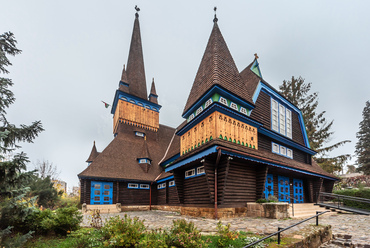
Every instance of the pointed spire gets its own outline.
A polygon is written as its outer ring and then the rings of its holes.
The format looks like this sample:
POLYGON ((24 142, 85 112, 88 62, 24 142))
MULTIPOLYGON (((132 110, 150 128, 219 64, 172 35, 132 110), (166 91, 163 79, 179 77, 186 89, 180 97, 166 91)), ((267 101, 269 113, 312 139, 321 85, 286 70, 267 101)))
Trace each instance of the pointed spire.
POLYGON ((97 150, 95 145, 95 141, 94 141, 92 149, 89 157, 89 158, 85 161, 89 163, 93 162, 93 160, 101 153, 97 152, 97 150))
MULTIPOLYGON (((139 21, 139 16, 136 12, 135 18, 130 48, 128 60, 127 65, 127 78, 130 85, 130 94, 138 97, 143 99, 147 99, 147 92, 145 74, 142 46, 139 21)), ((134 7, 137 11, 141 10, 136 6, 134 7)))
POLYGON ((158 96, 156 92, 154 80, 154 79, 153 77, 151 88, 149 97, 149 101, 154 103, 157 104, 158 104, 158 99, 157 101, 158 96))
POLYGON ((245 88, 237 68, 219 28, 217 23, 218 19, 215 15, 213 28, 204 54, 186 104, 183 113, 184 115, 190 107, 198 101, 200 97, 208 91, 213 85, 218 85, 235 95, 251 103, 253 102, 249 94, 245 88))
POLYGON ((121 78, 119 85, 119 90, 126 93, 129 93, 129 83, 127 78, 127 74, 125 68, 125 64, 123 67, 121 78))

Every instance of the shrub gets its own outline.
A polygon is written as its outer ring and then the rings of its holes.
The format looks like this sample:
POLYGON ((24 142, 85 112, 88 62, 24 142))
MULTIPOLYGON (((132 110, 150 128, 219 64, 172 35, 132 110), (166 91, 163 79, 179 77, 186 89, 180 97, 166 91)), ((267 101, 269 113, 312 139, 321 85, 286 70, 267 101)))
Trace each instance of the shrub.
POLYGON ((269 201, 266 199, 260 198, 262 199, 259 199, 255 202, 258 203, 266 203, 269 201))
POLYGON ((132 247, 140 241, 143 237, 145 229, 143 222, 136 217, 132 219, 126 215, 122 220, 119 216, 111 217, 105 224, 101 230, 103 236, 105 240, 104 242, 104 246, 113 247, 132 247))
POLYGON ((145 237, 135 246, 138 248, 150 248, 154 247, 159 248, 168 248, 169 246, 168 247, 169 236, 167 232, 163 230, 159 229, 160 230, 150 230, 152 231, 146 233, 145 237))
POLYGON ((217 225, 217 229, 219 236, 219 238, 217 242, 219 248, 220 247, 229 247, 233 241, 239 238, 239 233, 235 231, 230 231, 230 223, 229 223, 226 225, 222 225, 221 221, 219 221, 217 225))
POLYGON ((51 230, 53 229, 53 225, 52 225, 50 220, 53 218, 53 213, 50 209, 46 209, 43 211, 37 209, 30 215, 26 218, 24 228, 30 230, 32 230, 36 232, 36 234, 42 234, 42 235, 46 234, 51 230))
POLYGON ((84 228, 73 232, 68 236, 70 240, 69 243, 70 247, 77 247, 81 248, 94 247, 102 247, 103 245, 103 236, 101 231, 93 228, 84 228))
POLYGON ((273 195, 269 195, 271 196, 268 196, 268 202, 278 202, 279 201, 277 197, 273 195))
MULTIPOLYGON (((336 194, 350 196, 354 197, 358 197, 363 198, 370 199, 370 189, 347 189, 343 190, 338 190, 333 192, 336 194)), ((370 207, 368 203, 356 202, 357 201, 347 200, 343 200, 344 205, 350 207, 365 209, 370 210, 370 207)))
POLYGON ((174 220, 173 222, 173 226, 170 230, 167 244, 171 247, 187 248, 206 247, 206 241, 202 240, 201 235, 199 230, 195 227, 193 222, 185 222, 187 221, 182 219, 180 220, 174 220))
POLYGON ((79 229, 81 220, 82 220, 82 214, 78 211, 77 207, 68 207, 64 208, 59 208, 55 211, 55 215, 53 216, 51 224, 56 234, 66 235, 66 234, 76 230, 79 229))

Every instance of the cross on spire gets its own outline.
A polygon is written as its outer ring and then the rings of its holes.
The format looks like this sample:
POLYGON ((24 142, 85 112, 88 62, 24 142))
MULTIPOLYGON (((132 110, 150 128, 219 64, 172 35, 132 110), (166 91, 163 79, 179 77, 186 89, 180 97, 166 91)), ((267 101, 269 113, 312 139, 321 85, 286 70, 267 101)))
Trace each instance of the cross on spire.
POLYGON ((215 11, 213 22, 217 22, 218 20, 217 16, 216 15, 217 8, 215 5, 214 9, 214 13, 215 11))

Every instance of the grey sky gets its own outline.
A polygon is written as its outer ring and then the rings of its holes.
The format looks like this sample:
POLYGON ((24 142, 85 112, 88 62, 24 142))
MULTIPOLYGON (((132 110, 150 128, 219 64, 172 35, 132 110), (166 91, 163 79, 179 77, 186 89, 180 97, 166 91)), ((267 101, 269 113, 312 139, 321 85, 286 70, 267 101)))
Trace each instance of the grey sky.
POLYGON ((370 32, 370 2, 366 1, 275 1, 90 1, 10 1, 0 0, 0 32, 11 31, 15 34, 19 47, 24 52, 12 59, 13 65, 8 76, 13 79, 16 102, 8 111, 8 119, 17 124, 28 124, 35 120, 41 120, 46 130, 31 145, 25 144, 23 148, 33 162, 44 159, 54 163, 62 172, 59 176, 68 183, 68 187, 78 184, 77 174, 87 166, 85 162, 95 139, 98 151, 102 151, 112 139, 112 116, 109 109, 105 109, 101 100, 111 103, 120 78, 122 67, 127 61, 136 4, 140 7, 140 22, 148 92, 152 76, 155 80, 161 106, 160 123, 175 127, 182 122, 181 115, 212 29, 213 7, 217 6, 218 24, 239 70, 244 69, 254 58, 253 54, 258 52, 261 71, 265 80, 277 88, 284 79, 290 79, 292 75, 301 76, 313 84, 313 91, 319 92, 319 109, 327 111, 326 116, 328 120, 334 119, 333 130, 335 134, 332 143, 347 139, 353 141, 331 154, 353 153, 359 124, 366 101, 370 99, 370 86, 368 79, 370 32))

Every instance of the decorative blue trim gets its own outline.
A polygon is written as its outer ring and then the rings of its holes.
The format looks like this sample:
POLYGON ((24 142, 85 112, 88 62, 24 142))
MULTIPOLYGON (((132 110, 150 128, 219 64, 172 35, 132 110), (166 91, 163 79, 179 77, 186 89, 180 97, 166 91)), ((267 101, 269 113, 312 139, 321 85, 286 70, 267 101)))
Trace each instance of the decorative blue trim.
POLYGON ((271 88, 265 84, 261 81, 260 80, 252 98, 254 102, 255 103, 259 95, 262 90, 269 95, 272 96, 282 102, 287 106, 292 109, 297 113, 298 113, 299 121, 304 140, 306 147, 310 148, 310 146, 307 135, 306 130, 303 119, 302 113, 296 106, 291 103, 278 93, 275 89, 271 88))
POLYGON ((237 157, 252 161, 261 163, 289 170, 297 172, 308 175, 310 175, 323 178, 330 180, 334 180, 336 181, 339 179, 333 178, 319 174, 306 171, 289 167, 287 166, 281 165, 274 163, 265 161, 261 159, 253 158, 248 156, 222 150, 222 153, 225 154, 231 155, 237 157))
POLYGON ((271 138, 279 142, 297 149, 302 151, 311 155, 315 155, 316 153, 316 152, 304 146, 297 143, 286 137, 282 136, 282 135, 270 130, 263 127, 260 127, 259 131, 258 129, 258 132, 271 138))
POLYGON ((252 69, 252 68, 256 66, 258 71, 259 75, 256 75, 261 78, 262 78, 262 75, 259 67, 259 63, 258 62, 256 58, 253 64, 250 68, 251 71, 256 74, 252 69))
POLYGON ((180 153, 176 154, 176 155, 172 157, 167 160, 166 160, 159 165, 163 166, 167 166, 177 159, 178 158, 180 157, 180 153))
POLYGON ((129 87, 129 84, 125 82, 121 81, 120 80, 119 85, 123 85, 124 86, 129 87))
POLYGON ((194 161, 201 158, 213 153, 215 153, 217 152, 216 148, 218 147, 216 145, 202 151, 197 154, 194 154, 194 155, 179 162, 169 166, 165 169, 165 172, 168 172, 180 167, 186 164, 194 161))
POLYGON ((217 85, 215 85, 209 89, 206 93, 205 95, 204 95, 187 110, 182 116, 183 118, 187 119, 190 114, 192 113, 215 93, 219 93, 220 95, 224 96, 235 103, 236 103, 243 106, 243 107, 247 107, 247 109, 252 109, 256 106, 240 98, 229 92, 217 85))
POLYGON ((123 92, 118 89, 117 88, 115 95, 114 100, 112 105, 111 114, 114 114, 118 103, 118 100, 122 97, 128 98, 127 99, 128 102, 133 101, 136 103, 133 103, 140 106, 142 106, 137 103, 141 103, 143 106, 145 108, 150 107, 148 108, 154 111, 159 112, 159 108, 160 110, 162 106, 151 102, 145 99, 139 98, 130 94, 123 92))
POLYGON ((200 122, 206 117, 207 117, 212 113, 216 111, 217 111, 240 121, 255 127, 258 128, 262 126, 262 124, 258 122, 243 114, 233 111, 229 108, 224 106, 218 102, 214 102, 212 105, 204 110, 197 116, 191 121, 186 124, 183 128, 176 133, 177 135, 181 135, 185 133, 193 127, 200 122))
POLYGON ((158 95, 150 94, 149 97, 159 98, 158 97, 158 95))
POLYGON ((157 183, 165 182, 166 181, 170 180, 174 178, 173 174, 172 176, 167 177, 163 179, 157 181, 157 183))

